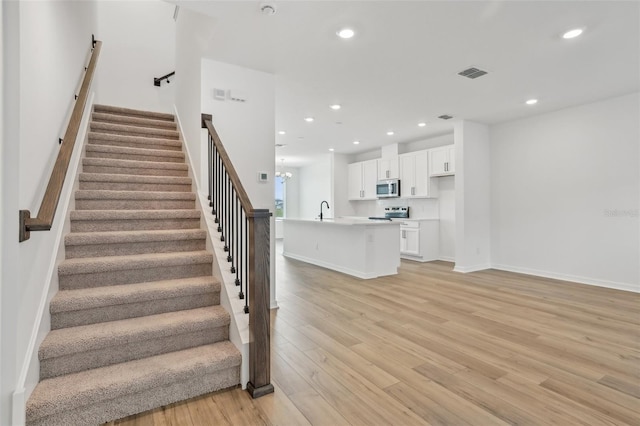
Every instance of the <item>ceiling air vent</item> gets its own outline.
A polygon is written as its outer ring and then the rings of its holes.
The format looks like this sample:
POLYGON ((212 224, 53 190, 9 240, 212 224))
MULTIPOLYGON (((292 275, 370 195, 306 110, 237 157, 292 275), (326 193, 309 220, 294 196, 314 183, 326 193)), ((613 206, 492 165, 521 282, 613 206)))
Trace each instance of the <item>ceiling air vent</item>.
POLYGON ((438 117, 439 118, 444 120, 448 120, 452 118, 453 118, 453 116, 445 114, 438 117))
POLYGON ((472 79, 474 79, 482 76, 486 74, 487 74, 487 72, 474 67, 473 67, 466 69, 458 73, 458 75, 472 79))

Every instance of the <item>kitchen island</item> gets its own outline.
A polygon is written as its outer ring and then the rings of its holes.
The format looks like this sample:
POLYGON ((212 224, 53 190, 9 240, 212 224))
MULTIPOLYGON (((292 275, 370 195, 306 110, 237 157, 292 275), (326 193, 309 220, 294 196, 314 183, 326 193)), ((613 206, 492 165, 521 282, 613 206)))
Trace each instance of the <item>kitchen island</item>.
POLYGON ((284 219, 283 255, 289 258, 295 259, 365 279, 375 278, 380 276, 395 275, 400 264, 400 235, 398 222, 340 218, 338 219, 284 219))

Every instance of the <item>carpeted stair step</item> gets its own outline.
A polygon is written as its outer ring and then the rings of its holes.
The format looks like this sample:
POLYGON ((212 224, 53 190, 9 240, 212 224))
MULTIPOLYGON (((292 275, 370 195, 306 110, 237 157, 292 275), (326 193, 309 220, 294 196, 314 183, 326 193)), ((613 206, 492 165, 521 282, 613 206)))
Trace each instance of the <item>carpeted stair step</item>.
POLYGON ((163 129, 176 130, 176 123, 171 121, 163 120, 159 120, 152 118, 147 118, 116 114, 112 114, 104 112, 94 112, 91 119, 95 122, 101 122, 134 126, 139 127, 161 128, 163 129))
POLYGON ((197 251, 195 252, 182 252, 89 258, 66 259, 58 265, 59 289, 66 290, 136 283, 203 276, 211 276, 213 255, 205 251, 197 251))
POLYGON ((44 379, 134 360, 213 343, 228 339, 230 316, 222 306, 218 305, 108 322, 53 330, 48 334, 40 346, 38 355, 40 362, 40 378, 44 379))
POLYGON ((188 165, 185 163, 159 162, 123 160, 96 158, 83 158, 82 162, 83 166, 83 172, 90 173, 122 174, 135 175, 168 176, 180 176, 184 177, 188 176, 188 165))
POLYGON ((89 232, 85 233, 73 232, 65 235, 65 251, 67 259, 106 256, 119 256, 148 253, 159 253, 193 251, 206 250, 206 231, 201 229, 189 229, 187 230, 123 231, 97 232, 89 232))
POLYGON ((142 210, 147 209, 156 210, 179 209, 195 209, 195 194, 191 192, 152 192, 130 191, 88 190, 77 190, 75 196, 75 205, 77 210, 142 210))
POLYGON ((50 305, 51 321, 51 329, 56 329, 79 326, 176 311, 214 305, 218 305, 220 300, 220 283, 211 276, 204 276, 174 280, 169 280, 123 285, 59 291, 53 298, 50 305))
POLYGON ((90 132, 88 136, 88 144, 119 146, 137 148, 164 149, 174 151, 182 151, 182 142, 178 140, 142 137, 138 136, 134 136, 116 135, 104 133, 90 132))
POLYGON ((142 191, 183 192, 191 192, 192 184, 192 180, 188 177, 158 176, 132 175, 94 173, 81 173, 79 176, 79 189, 90 190, 142 191))
POLYGON ((145 148, 135 148, 101 145, 92 144, 86 146, 85 158, 101 158, 140 161, 159 162, 163 162, 184 163, 185 159, 185 154, 181 151, 158 150, 145 148))
POLYGON ((172 114, 140 110, 104 105, 94 105, 94 112, 99 113, 105 113, 113 115, 119 115, 123 116, 144 118, 156 120, 160 120, 174 122, 174 117, 172 114))
POLYGON ((37 385, 27 404, 26 417, 29 426, 45 426, 99 424, 206 393, 237 385, 239 381, 240 352, 229 341, 168 353, 148 358, 86 371, 45 380, 37 385))
POLYGON ((191 229, 200 227, 200 212, 196 210, 177 210, 78 210, 70 212, 71 232, 90 232, 113 231, 144 230, 175 229, 191 229))
POLYGON ((156 138, 161 138, 179 140, 179 135, 177 130, 159 129, 153 128, 139 127, 126 125, 107 123, 95 122, 91 122, 89 126, 91 132, 96 132, 113 134, 137 136, 156 138))

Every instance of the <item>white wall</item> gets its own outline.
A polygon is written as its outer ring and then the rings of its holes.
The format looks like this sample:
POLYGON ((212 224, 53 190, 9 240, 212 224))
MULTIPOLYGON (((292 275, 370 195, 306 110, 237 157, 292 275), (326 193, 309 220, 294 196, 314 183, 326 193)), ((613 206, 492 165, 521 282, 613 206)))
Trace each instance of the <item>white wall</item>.
MULTIPOLYGON (((274 75, 206 59, 202 59, 201 111, 213 114, 213 124, 231 159, 255 208, 274 210, 275 136, 275 84, 274 75), (213 88, 241 90, 247 97, 246 103, 228 100, 218 101, 213 98, 213 88), (268 182, 259 182, 257 176, 260 171, 268 172, 268 182)), ((202 181, 206 182, 206 139, 201 146, 203 162, 202 181)))
POLYGON ((312 164, 300 168, 300 182, 299 213, 301 218, 314 218, 319 217, 321 201, 327 200, 331 208, 327 210, 326 207, 323 207, 323 216, 327 218, 334 218, 332 191, 332 156, 329 154, 324 154, 317 157, 316 161, 312 164))
POLYGON ((439 234, 439 246, 440 260, 444 260, 454 262, 455 258, 456 227, 455 216, 456 209, 455 202, 455 176, 446 176, 437 178, 439 187, 438 198, 439 234))
POLYGON ((19 189, 17 183, 19 179, 19 112, 20 108, 19 89, 19 45, 20 41, 19 20, 19 2, 0 2, 1 23, 0 44, 2 52, 2 85, 0 89, 2 96, 2 138, 0 146, 0 234, 0 282, 0 425, 11 425, 11 396, 16 384, 20 366, 17 348, 18 334, 21 330, 16 327, 16 319, 19 314, 21 289, 19 283, 19 251, 17 233, 19 202, 19 189))
POLYGON ((639 203, 639 185, 640 96, 636 94, 605 100, 534 117, 492 126, 491 131, 492 179, 492 262, 497 268, 619 288, 640 290, 639 239, 638 211, 639 203))
POLYGON ((461 272, 468 272, 490 268, 491 226, 491 206, 490 201, 491 183, 490 179, 491 171, 489 130, 487 125, 466 121, 461 121, 455 124, 455 163, 456 167, 455 182, 455 239, 455 270, 461 272))
MULTIPOLYGON (((37 336, 41 303, 49 282, 57 248, 57 237, 64 219, 64 214, 58 214, 50 232, 34 232, 29 241, 18 244, 18 210, 27 209, 36 215, 59 148, 57 141, 66 128, 74 97, 80 84, 90 47, 91 35, 97 30, 95 2, 2 2, 3 76, 3 94, 2 189, 2 246, 1 329, 2 339, 0 371, 0 424, 18 424, 24 416, 24 399, 30 390, 22 387, 31 356, 31 349, 37 348, 33 339, 37 336), (14 409, 10 409, 13 393, 16 397, 14 409)), ((65 190, 70 188, 67 180, 65 190)))
POLYGON ((97 38, 104 41, 100 61, 96 103, 146 110, 173 113, 175 79, 169 85, 164 82, 160 88, 153 85, 153 78, 163 76, 175 70, 175 23, 173 19, 174 5, 161 0, 148 0, 144 1, 101 1, 97 2, 99 20, 97 38))
POLYGON ((348 164, 351 163, 351 156, 340 154, 332 153, 332 166, 333 170, 332 175, 332 199, 330 202, 331 207, 333 210, 333 217, 354 216, 356 215, 355 203, 348 200, 348 164))
POLYGON ((186 151, 188 151, 194 167, 193 173, 197 183, 201 186, 201 176, 201 151, 202 147, 201 112, 201 62, 202 54, 207 47, 215 25, 212 20, 202 15, 182 8, 179 14, 176 26, 175 64, 177 77, 175 88, 175 112, 182 128, 186 151))

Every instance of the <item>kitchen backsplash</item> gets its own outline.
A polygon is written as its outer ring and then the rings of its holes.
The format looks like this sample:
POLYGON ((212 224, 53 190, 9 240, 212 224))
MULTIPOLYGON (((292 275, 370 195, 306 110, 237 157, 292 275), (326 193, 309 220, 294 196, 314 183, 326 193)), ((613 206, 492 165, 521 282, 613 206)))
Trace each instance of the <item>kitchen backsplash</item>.
POLYGON ((435 218, 439 217, 438 199, 401 199, 382 200, 364 201, 354 202, 356 212, 356 216, 368 217, 373 216, 384 216, 384 208, 393 206, 410 207, 410 218, 435 218))

